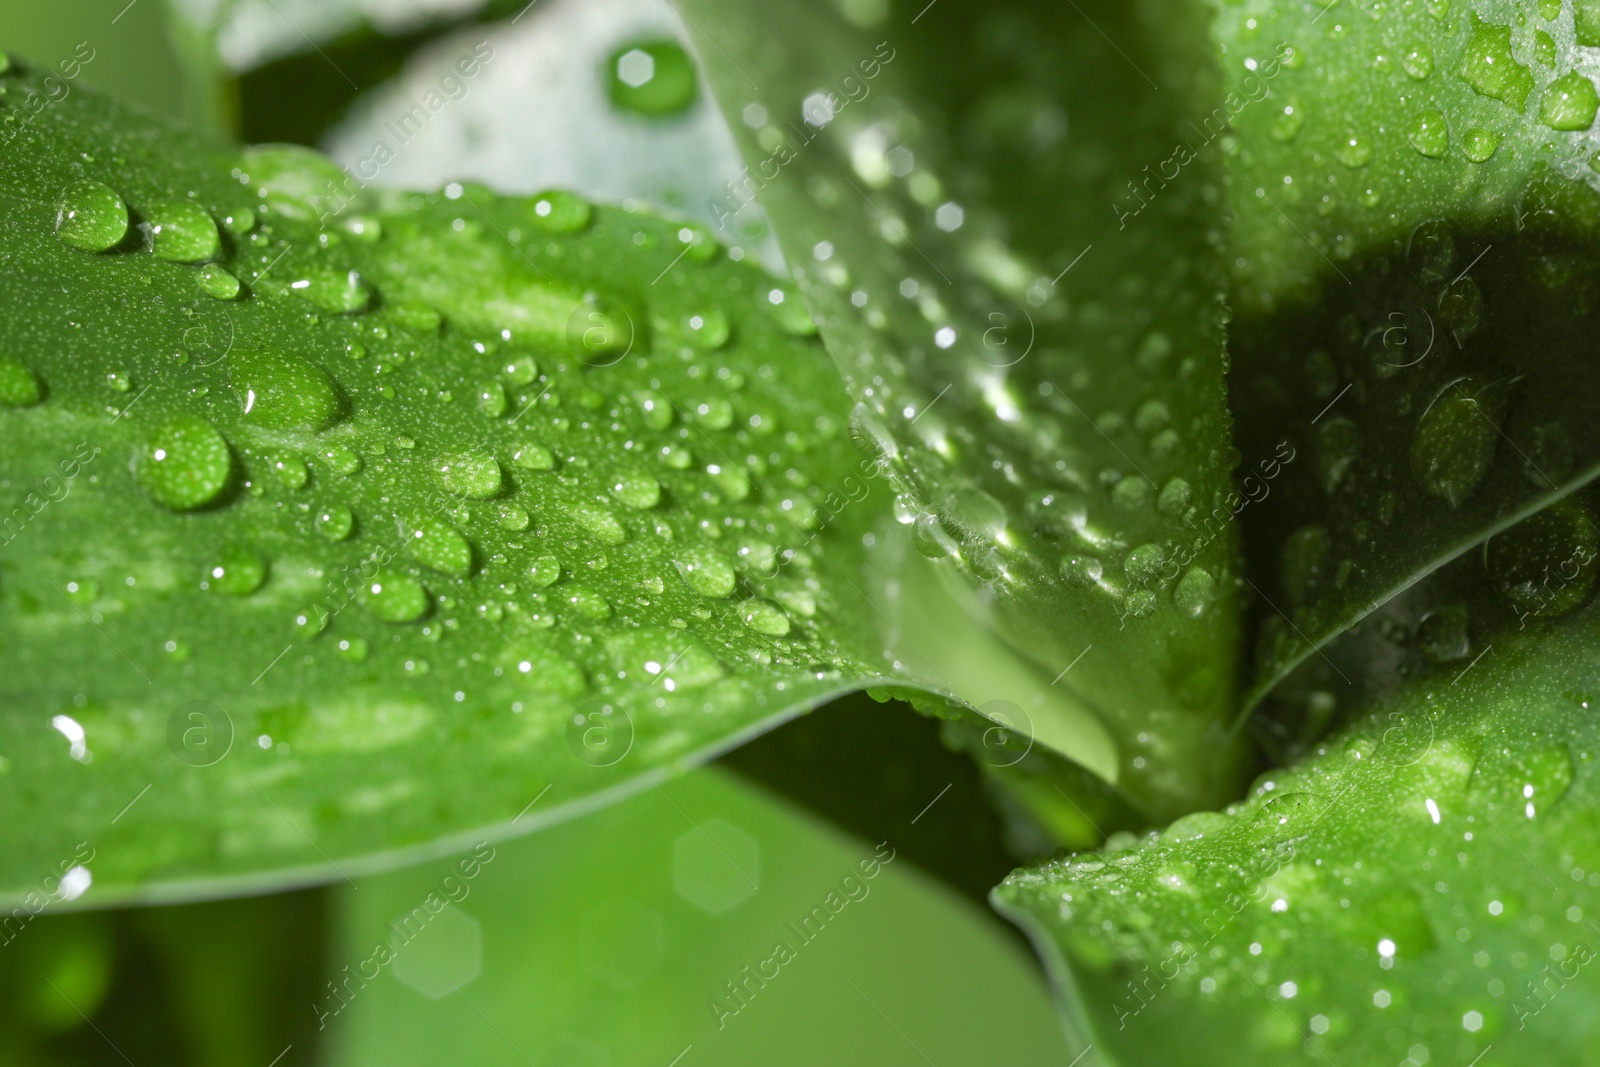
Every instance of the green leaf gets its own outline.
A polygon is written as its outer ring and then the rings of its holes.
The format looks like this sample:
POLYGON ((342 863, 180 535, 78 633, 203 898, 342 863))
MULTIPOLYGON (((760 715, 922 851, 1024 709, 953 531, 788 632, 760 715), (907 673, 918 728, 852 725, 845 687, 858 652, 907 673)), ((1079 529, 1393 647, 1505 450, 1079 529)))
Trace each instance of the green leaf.
POLYGON ((986 658, 972 658, 983 678, 975 689, 956 682, 963 665, 917 649, 952 619, 986 615, 1043 689, 1066 691, 1082 706, 1035 714, 1035 732, 1075 757, 1087 746, 1070 740, 1087 710, 1115 739, 1116 782, 1152 813, 1173 813, 1228 793, 1237 763, 1222 727, 1234 714, 1237 629, 1233 535, 1223 505, 1231 466, 1223 385, 1219 166, 1201 158, 1143 219, 1118 218, 1114 200, 1169 150, 1173 129, 1201 114, 1216 85, 1200 4, 1154 12, 1112 3, 994 12, 992 5, 951 0, 925 10, 853 8, 860 30, 822 7, 698 0, 686 6, 723 109, 740 135, 748 167, 722 198, 723 217, 760 197, 857 404, 853 426, 890 468, 916 547, 964 575, 936 609, 890 607, 886 637, 898 658, 935 663, 925 680, 982 707, 1004 682, 986 658))
POLYGON ((1346 663, 1393 664, 1352 725, 1293 766, 1263 774, 1244 800, 1219 813, 1192 814, 1159 833, 1014 875, 996 891, 997 904, 1030 930, 1108 1062, 1153 1063, 1179 1049, 1201 1063, 1240 1057, 1260 1064, 1394 1062, 1397 1056, 1486 1064, 1576 1061, 1591 1041, 1596 997, 1578 972, 1596 957, 1600 842, 1592 817, 1596 786, 1587 764, 1599 739, 1593 709, 1600 687, 1593 649, 1600 638, 1600 608, 1563 618, 1593 592, 1597 540, 1590 503, 1564 502, 1507 532, 1391 605, 1346 663), (1528 577, 1547 576, 1542 592, 1528 577))
POLYGON ((1300 662, 1382 602, 1457 555, 1600 473, 1596 372, 1586 344, 1600 306, 1600 278, 1592 268, 1600 209, 1590 166, 1596 136, 1561 119, 1558 97, 1587 60, 1560 5, 1535 13, 1524 5, 1408 4, 1370 16, 1347 6, 1290 8, 1250 2, 1225 7, 1217 25, 1231 94, 1196 134, 1228 151, 1234 215, 1230 389, 1249 502, 1240 513, 1248 552, 1257 565, 1257 668, 1244 706, 1253 705, 1300 662))
MULTIPOLYGON (((312 152, 273 148, 238 153, 78 91, 26 121, 17 107, 0 179, 10 269, 0 280, 0 425, 5 544, 0 550, 0 640, 6 649, 0 798, 31 815, 1 830, 0 891, 19 898, 91 847, 92 901, 169 898, 344 876, 392 862, 397 851, 456 847, 470 831, 524 831, 669 772, 843 690, 879 677, 876 642, 856 605, 863 535, 880 513, 871 466, 850 445, 835 374, 791 292, 728 255, 702 229, 556 194, 508 199, 458 184, 428 195, 364 191, 312 152)), ((38 73, 15 64, 2 84, 13 101, 41 92, 38 73)))
POLYGON ((852 1063, 946 1065, 1065 1063, 1059 1026, 1038 973, 994 918, 937 888, 914 870, 894 839, 864 842, 832 832, 730 775, 707 769, 546 833, 375 878, 339 894, 328 968, 336 991, 322 988, 316 1005, 331 1063, 343 1065, 401 1059, 498 1065, 635 1063, 772 1064, 852 1063))

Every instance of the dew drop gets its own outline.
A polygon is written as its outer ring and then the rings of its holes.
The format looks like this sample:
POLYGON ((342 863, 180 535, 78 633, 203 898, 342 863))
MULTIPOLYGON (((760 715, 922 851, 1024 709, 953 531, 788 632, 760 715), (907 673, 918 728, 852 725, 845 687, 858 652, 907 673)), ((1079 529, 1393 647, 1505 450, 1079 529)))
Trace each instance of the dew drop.
POLYGON ((736 502, 744 501, 749 495, 752 487, 750 478, 742 468, 712 464, 707 467, 707 472, 718 492, 724 499, 736 502))
POLYGON ((584 530, 604 544, 622 544, 626 539, 626 532, 612 512, 597 505, 583 504, 572 508, 572 516, 584 530))
POLYGON ((140 446, 135 457, 136 478, 143 491, 156 502, 172 510, 187 511, 202 507, 218 498, 229 481, 233 466, 232 453, 227 441, 207 421, 186 415, 169 421, 152 431, 140 446))
POLYGON ((365 311, 373 301, 373 290, 357 271, 314 268, 289 281, 289 291, 307 300, 320 310, 332 314, 349 314, 365 311))
POLYGON ((1165 559, 1165 551, 1161 546, 1153 543, 1147 543, 1130 550, 1124 558, 1123 567, 1130 580, 1137 582, 1146 582, 1158 576, 1165 559))
POLYGON ((354 516, 350 508, 340 504, 334 504, 320 511, 313 522, 319 534, 330 541, 338 542, 347 539, 353 531, 354 523, 354 516))
POLYGON ((781 288, 773 288, 766 293, 762 302, 782 331, 793 336, 806 337, 815 335, 819 331, 816 323, 797 295, 781 288))
POLYGON ((536 558, 530 566, 528 573, 533 585, 539 588, 546 588, 553 584, 560 578, 562 571, 559 561, 554 556, 544 555, 536 558))
POLYGON ((736 576, 733 566, 713 549, 705 546, 684 546, 674 563, 690 588, 703 597, 712 598, 722 598, 731 595, 735 588, 736 576))
POLYGON ((411 577, 393 572, 382 572, 361 590, 361 600, 368 612, 381 621, 393 623, 405 623, 417 620, 426 614, 430 606, 428 594, 422 583, 411 577))
POLYGON ((302 358, 274 350, 254 351, 234 351, 229 361, 233 389, 240 399, 247 419, 269 428, 321 431, 345 415, 345 404, 337 386, 326 372, 302 358))
POLYGON ((1413 438, 1410 454, 1412 470, 1416 478, 1430 494, 1445 500, 1453 508, 1459 506, 1478 488, 1490 467, 1499 435, 1495 414, 1474 391, 1472 379, 1461 379, 1445 388, 1423 414, 1413 438))
POLYGON ((346 477, 360 471, 362 464, 360 457, 354 451, 338 446, 330 446, 320 452, 319 457, 333 472, 346 477))
POLYGON ((551 190, 532 197, 529 203, 529 221, 536 228, 550 234, 571 234, 582 230, 588 225, 592 216, 592 208, 589 202, 574 194, 565 191, 551 190))
POLYGON ((566 588, 565 602, 582 617, 596 621, 604 620, 612 614, 611 606, 604 596, 589 587, 581 585, 574 585, 566 588))
POLYGON ((554 457, 550 450, 541 445, 530 443, 522 446, 512 455, 512 463, 519 468, 538 471, 548 471, 554 468, 555 462, 554 457))
POLYGON ((238 278, 225 268, 217 264, 205 264, 196 275, 197 286, 205 294, 220 300, 233 300, 239 295, 241 288, 238 278))
POLYGON ((638 510, 654 508, 659 502, 661 497, 661 487, 659 481, 642 471, 631 469, 618 472, 610 481, 608 489, 613 498, 627 507, 638 510))
POLYGON ((60 196, 56 227, 58 237, 71 246, 87 252, 103 252, 119 244, 127 233, 129 222, 128 208, 117 192, 100 182, 85 180, 68 185, 60 196))
POLYGON ((608 367, 620 361, 634 347, 636 317, 623 305, 616 301, 600 297, 595 297, 578 305, 569 317, 566 334, 570 351, 590 367, 608 367))
POLYGON ((1545 90, 1540 102, 1540 121, 1552 129, 1560 131, 1582 131, 1591 127, 1600 108, 1600 96, 1592 79, 1576 71, 1555 78, 1545 90))
POLYGON ((788 616, 776 605, 768 601, 755 599, 743 603, 740 607, 740 617, 745 626, 755 632, 774 637, 784 637, 790 632, 791 626, 788 616))
POLYGON ((695 348, 705 351, 718 349, 727 344, 731 332, 728 318, 722 311, 714 309, 707 309, 689 314, 683 320, 683 328, 684 334, 695 348))
POLYGON ((415 561, 432 569, 457 578, 467 578, 472 572, 473 554, 470 542, 453 527, 441 519, 429 517, 417 523, 408 533, 405 552, 415 561))
POLYGON ((434 461, 433 468, 436 480, 441 487, 452 494, 472 499, 487 499, 497 494, 502 486, 502 471, 494 457, 481 453, 469 454, 456 454, 441 456, 434 461))
POLYGON ((298 490, 304 487, 309 479, 309 471, 304 461, 293 455, 283 455, 274 459, 272 463, 273 472, 286 487, 292 490, 298 490))
POLYGON ((1163 486, 1157 498, 1157 508, 1163 514, 1170 516, 1180 516, 1190 505, 1193 494, 1191 485, 1185 478, 1175 477, 1163 486))
POLYGON ((8 407, 26 407, 39 403, 44 397, 43 381, 31 369, 12 359, 0 357, 0 405, 8 407))
POLYGON ((263 585, 267 577, 268 563, 260 554, 247 549, 236 548, 226 548, 214 562, 206 567, 200 588, 232 596, 245 596, 253 593, 263 585))
POLYGON ((1430 76, 1434 66, 1434 53, 1432 48, 1427 42, 1419 41, 1407 48, 1401 58, 1402 68, 1411 79, 1421 81, 1430 76))
POLYGON ((935 513, 927 512, 918 516, 913 525, 912 532, 913 544, 921 554, 930 559, 939 560, 956 554, 958 550, 954 541, 943 527, 935 513))
POLYGON ((1192 618, 1198 619, 1207 611, 1214 598, 1216 586, 1215 580, 1208 570, 1197 565, 1189 568, 1180 580, 1174 591, 1174 603, 1178 610, 1192 618))
POLYGON ((1600 557, 1600 537, 1593 514, 1582 504, 1569 498, 1558 501, 1491 539, 1484 547, 1485 568, 1498 591, 1522 614, 1549 619, 1568 614, 1587 602, 1594 589, 1597 573, 1596 559, 1600 557))
POLYGON ((1085 555, 1070 555, 1062 558, 1060 565, 1060 572, 1063 578, 1068 584, 1078 587, 1085 588, 1097 585, 1101 581, 1103 574, 1103 563, 1097 557, 1085 555))
POLYGON ((606 85, 610 101, 620 110, 654 118, 674 115, 687 109, 695 100, 697 93, 697 76, 693 60, 677 41, 659 38, 626 45, 616 50, 608 59, 606 85))
POLYGON ((508 398, 502 385, 497 381, 486 381, 478 386, 476 399, 479 412, 490 418, 497 418, 503 415, 508 407, 508 398))
POLYGON ((507 362, 501 370, 501 374, 506 382, 514 386, 524 386, 530 384, 538 377, 538 364, 532 356, 521 356, 507 362))
POLYGON ((968 486, 955 490, 947 500, 944 519, 965 540, 980 540, 996 541, 1004 534, 1007 521, 1007 510, 997 499, 981 489, 968 486))
POLYGON ((732 424, 734 413, 731 402, 722 397, 713 397, 695 403, 691 408, 689 414, 696 424, 708 430, 725 430, 732 424))
POLYGON ((146 214, 149 221, 144 225, 150 237, 151 251, 159 258, 180 263, 199 263, 216 257, 220 251, 220 237, 215 221, 200 204, 184 199, 167 199, 153 203, 146 214))
POLYGON ((1470 653, 1469 619, 1467 609, 1459 605, 1452 605, 1429 613, 1417 625, 1416 635, 1418 646, 1429 660, 1436 663, 1446 663, 1465 659, 1470 653))
POLYGON ((506 503, 499 506, 496 510, 496 523, 503 529, 513 532, 521 532, 528 528, 531 520, 526 510, 514 504, 506 503))
POLYGON ((1517 112, 1522 111, 1535 80, 1528 68, 1517 62, 1512 53, 1511 28, 1478 22, 1474 15, 1475 26, 1457 71, 1460 77, 1477 93, 1501 101, 1517 112))
POLYGON ((1437 159, 1444 157, 1448 150, 1449 142, 1449 133, 1443 112, 1438 110, 1428 110, 1419 114, 1412 120, 1408 134, 1409 142, 1416 151, 1424 156, 1437 159))
POLYGON ((1350 168, 1360 168, 1366 166, 1372 158, 1372 147, 1370 141, 1363 139, 1353 131, 1346 134, 1335 149, 1335 155, 1342 164, 1350 168))

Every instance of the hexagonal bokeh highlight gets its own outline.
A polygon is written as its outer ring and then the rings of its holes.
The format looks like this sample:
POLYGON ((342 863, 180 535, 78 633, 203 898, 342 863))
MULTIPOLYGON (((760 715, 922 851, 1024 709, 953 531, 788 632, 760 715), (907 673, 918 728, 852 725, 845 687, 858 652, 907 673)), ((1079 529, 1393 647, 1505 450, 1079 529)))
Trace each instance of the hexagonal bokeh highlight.
POLYGON ((674 844, 674 886, 678 894, 688 902, 714 915, 722 914, 733 909, 755 894, 760 883, 759 846, 756 839, 721 818, 707 821, 680 836, 674 844))
POLYGON ((633 88, 638 88, 649 82, 655 75, 655 62, 653 57, 645 51, 636 48, 625 53, 617 60, 617 74, 620 81, 633 88))
POLYGON ((403 935, 397 934, 392 943, 396 956, 391 968, 396 978, 415 991, 431 999, 440 999, 473 981, 481 971, 483 942, 481 924, 454 904, 434 915, 418 930, 417 913, 402 917, 390 926, 393 930, 407 932, 403 935))

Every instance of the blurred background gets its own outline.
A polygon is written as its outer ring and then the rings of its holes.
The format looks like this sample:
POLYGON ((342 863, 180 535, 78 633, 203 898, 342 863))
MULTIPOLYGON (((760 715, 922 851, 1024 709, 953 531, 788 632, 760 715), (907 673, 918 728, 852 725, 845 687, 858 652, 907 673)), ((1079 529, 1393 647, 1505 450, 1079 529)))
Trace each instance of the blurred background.
MULTIPOLYGON (((788 725, 713 764, 608 809, 529 837, 376 877, 264 897, 177 906, 45 915, 0 949, 0 1062, 11 1064, 331 1065, 440 1063, 690 1067, 743 1064, 1022 1065, 1067 1063, 1044 975, 1022 938, 988 908, 985 895, 1022 856, 1003 847, 1007 827, 968 758, 948 752, 937 724, 901 704, 855 695, 788 725), (801 922, 832 895, 845 902, 824 926, 801 922)), ((310 144, 353 166, 380 141, 401 146, 382 165, 379 184, 426 187, 470 177, 507 192, 565 186, 602 200, 640 199, 711 222, 705 206, 741 168, 733 142, 701 79, 671 0, 132 0, 57 0, 56 4, 0 6, 0 48, 47 65, 89 43, 81 82, 234 140, 310 144), (400 130, 414 103, 437 89, 447 103, 400 130), (483 60, 474 76, 444 81, 466 54, 483 60)), ((731 236, 775 269, 783 264, 758 207, 735 216, 731 236)), ((888 0, 833 0, 862 26, 889 15, 888 0)))

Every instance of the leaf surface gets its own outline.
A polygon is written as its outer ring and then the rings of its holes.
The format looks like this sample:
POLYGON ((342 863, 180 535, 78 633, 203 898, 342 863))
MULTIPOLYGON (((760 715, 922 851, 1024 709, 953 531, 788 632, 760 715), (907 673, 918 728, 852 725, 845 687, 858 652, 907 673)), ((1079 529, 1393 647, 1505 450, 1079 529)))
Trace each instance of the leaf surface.
POLYGON ((1080 707, 1033 724, 1036 736, 1081 759, 1073 717, 1097 716, 1115 741, 1116 782, 1151 812, 1175 812, 1227 791, 1236 763, 1221 725, 1233 715, 1237 651, 1235 544, 1225 505, 1232 465, 1223 384, 1219 160, 1196 159, 1183 182, 1142 219, 1119 218, 1113 200, 1167 151, 1171 132, 1217 91, 1200 5, 1059 7, 951 2, 878 19, 862 8, 858 28, 820 8, 703 0, 685 6, 723 109, 741 136, 747 171, 726 187, 722 215, 757 197, 768 209, 791 265, 857 403, 853 428, 889 466, 915 546, 960 575, 938 607, 889 598, 884 638, 904 661, 934 665, 925 678, 982 708, 1004 683, 987 659, 976 689, 956 679, 963 664, 921 648, 956 616, 983 618, 1054 692, 1065 690, 1080 707))
MULTIPOLYGON (((485 827, 492 835, 525 830, 677 767, 878 674, 875 639, 854 609, 862 533, 887 502, 846 434, 847 404, 797 297, 689 225, 592 205, 565 193, 501 199, 474 185, 421 195, 364 191, 312 152, 271 148, 238 153, 80 92, 15 125, 0 171, 7 269, 0 273, 0 378, 4 547, 0 549, 0 638, 6 651, 0 797, 36 816, 7 823, 0 890, 21 897, 87 847, 95 901, 183 896, 346 876, 485 827)), ((4 81, 10 99, 41 99, 38 75, 15 65, 4 81)))
POLYGON ((1294 666, 1384 601, 1448 560, 1593 478, 1600 467, 1595 371, 1586 340, 1596 326, 1600 280, 1593 268, 1599 210, 1592 109, 1576 129, 1570 111, 1594 93, 1595 51, 1574 36, 1572 10, 1557 6, 1406 4, 1379 9, 1226 5, 1216 27, 1231 94, 1194 135, 1228 149, 1234 227, 1230 256, 1233 303, 1231 392, 1239 449, 1253 468, 1241 486, 1251 501, 1240 513, 1255 585, 1256 671, 1244 705, 1253 705, 1294 666), (1285 466, 1271 458, 1285 440, 1296 459, 1285 466))
POLYGON ((1593 591, 1595 550, 1586 503, 1564 502, 1490 541, 1486 555, 1464 557, 1390 607, 1382 626, 1349 661, 1387 668, 1354 722, 1292 766, 1263 774, 1245 799, 1221 812, 1190 815, 1157 834, 1011 876, 996 892, 996 903, 1030 930, 1108 1063, 1150 1063, 1179 1049, 1203 1063, 1244 1055, 1253 1063, 1389 1062, 1400 1056, 1488 1064, 1579 1060, 1594 1035, 1595 997, 1582 972, 1596 957, 1600 842, 1593 821, 1599 615, 1593 605, 1570 614, 1593 591), (1539 602, 1522 579, 1548 566, 1569 576, 1539 602))

